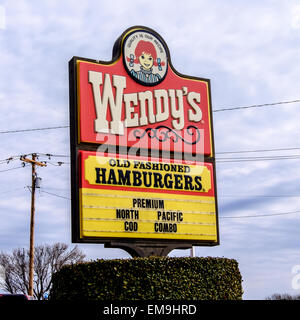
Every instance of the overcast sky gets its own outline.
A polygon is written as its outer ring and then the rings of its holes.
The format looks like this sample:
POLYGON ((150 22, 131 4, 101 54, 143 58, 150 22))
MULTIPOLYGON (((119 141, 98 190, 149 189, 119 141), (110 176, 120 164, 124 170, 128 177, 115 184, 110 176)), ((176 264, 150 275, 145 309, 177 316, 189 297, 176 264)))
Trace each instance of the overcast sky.
MULTIPOLYGON (((74 56, 103 60, 111 60, 113 44, 125 29, 134 25, 145 25, 157 31, 165 40, 170 50, 173 65, 180 73, 211 79, 213 109, 247 106, 300 99, 299 85, 300 75, 300 1, 259 1, 210 0, 166 1, 126 1, 7 1, 0 1, 0 104, 1 108, 0 127, 0 160, 31 152, 69 156, 69 128, 17 133, 2 133, 6 131, 69 125, 68 61, 74 56)), ((221 244, 217 247, 196 247, 196 256, 215 256, 233 258, 238 261, 243 280, 244 299, 262 299, 276 292, 281 293, 300 294, 300 290, 292 288, 292 268, 300 263, 300 158, 278 160, 277 156, 300 155, 300 149, 280 150, 290 148, 300 148, 299 102, 270 106, 213 113, 217 169, 217 178, 221 244), (276 151, 228 154, 223 152, 265 150, 276 151), (250 161, 232 162, 242 157, 252 157, 250 161), (270 160, 254 159, 254 157, 271 156, 270 160), (229 158, 229 162, 220 159, 229 158)), ((52 157, 47 167, 37 169, 42 181, 42 189, 37 192, 35 242, 41 244, 63 242, 71 245, 70 172, 69 157, 52 157), (58 167, 58 161, 65 162, 58 167)), ((27 186, 31 185, 31 166, 23 168, 19 159, 10 162, 0 161, 0 251, 10 253, 15 247, 29 247, 30 192, 27 186)), ((127 253, 118 249, 104 249, 103 245, 78 245, 86 254, 88 259, 130 257, 127 253)), ((189 256, 189 250, 175 250, 169 256, 189 256)), ((49 160, 46 156, 39 160, 49 160)))

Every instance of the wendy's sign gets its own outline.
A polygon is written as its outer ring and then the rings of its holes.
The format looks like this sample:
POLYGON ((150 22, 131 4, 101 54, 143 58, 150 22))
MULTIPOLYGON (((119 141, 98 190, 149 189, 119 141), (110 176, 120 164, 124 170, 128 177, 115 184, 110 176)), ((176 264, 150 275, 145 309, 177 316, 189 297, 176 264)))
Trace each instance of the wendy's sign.
POLYGON ((71 61, 71 72, 75 74, 76 79, 75 92, 78 111, 78 135, 79 143, 83 143, 115 145, 126 147, 135 147, 139 149, 166 150, 173 152, 190 153, 213 157, 213 148, 211 120, 210 86, 209 80, 179 74, 172 66, 169 51, 165 42, 158 34, 149 28, 141 27, 133 27, 128 30, 116 41, 113 51, 113 60, 109 62, 74 57, 71 61))
POLYGON ((72 242, 104 243, 108 246, 127 247, 131 250, 137 246, 159 248, 186 248, 192 245, 207 245, 212 246, 219 245, 215 166, 209 80, 180 74, 172 66, 168 47, 159 34, 149 28, 138 26, 127 29, 114 44, 112 62, 73 57, 69 63, 70 93, 71 184, 72 192, 72 242))

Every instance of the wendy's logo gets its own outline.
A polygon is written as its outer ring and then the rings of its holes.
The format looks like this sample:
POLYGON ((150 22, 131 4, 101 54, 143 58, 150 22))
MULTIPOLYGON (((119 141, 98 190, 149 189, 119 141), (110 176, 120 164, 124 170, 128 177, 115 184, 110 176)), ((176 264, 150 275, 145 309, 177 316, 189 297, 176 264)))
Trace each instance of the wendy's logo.
POLYGON ((151 32, 142 30, 134 30, 126 36, 123 42, 123 60, 125 68, 129 75, 137 82, 143 85, 152 86, 159 84, 165 77, 167 73, 168 63, 168 58, 165 46, 159 38, 151 32))

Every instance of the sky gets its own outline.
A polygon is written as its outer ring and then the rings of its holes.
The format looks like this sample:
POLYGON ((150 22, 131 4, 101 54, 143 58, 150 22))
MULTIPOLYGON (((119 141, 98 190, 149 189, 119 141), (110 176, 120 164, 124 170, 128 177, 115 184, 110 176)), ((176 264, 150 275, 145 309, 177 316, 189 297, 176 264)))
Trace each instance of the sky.
MULTIPOLYGON (((38 176, 42 178, 42 187, 36 194, 35 244, 71 243, 70 161, 69 121, 69 100, 68 61, 74 56, 110 61, 114 42, 129 26, 142 25, 152 28, 162 36, 169 48, 173 65, 180 73, 210 79, 213 110, 299 100, 300 63, 300 2, 291 0, 266 1, 206 0, 114 1, 10 1, 0 1, 0 160, 29 153, 52 154, 57 157, 41 156, 39 160, 49 160, 47 167, 37 169, 38 176), (8 131, 62 126, 52 130, 4 133, 8 131)), ((237 259, 243 280, 244 299, 262 299, 275 293, 300 294, 295 271, 300 263, 300 168, 299 157, 275 157, 300 155, 300 102, 259 107, 213 112, 219 213, 220 245, 215 247, 195 247, 195 255, 201 257, 211 256, 237 259), (231 152, 270 150, 263 152, 233 153, 231 152), (239 161, 243 157, 248 157, 247 161, 239 161), (256 157, 268 157, 267 160, 256 157)), ((19 247, 29 248, 31 166, 23 167, 17 156, 14 161, 0 161, 0 251, 8 253, 19 247)), ((100 244, 78 244, 79 248, 86 254, 87 260, 129 258, 125 251, 118 249, 106 249, 100 244)), ((190 250, 174 250, 168 256, 190 256, 190 250)))

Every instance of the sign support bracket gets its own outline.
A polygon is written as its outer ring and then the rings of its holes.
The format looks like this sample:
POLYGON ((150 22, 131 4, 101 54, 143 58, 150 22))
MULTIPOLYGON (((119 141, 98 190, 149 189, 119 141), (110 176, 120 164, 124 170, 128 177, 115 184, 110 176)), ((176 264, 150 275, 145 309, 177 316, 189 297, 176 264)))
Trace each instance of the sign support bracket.
POLYGON ((191 249, 193 244, 173 243, 146 242, 139 241, 135 242, 128 242, 112 241, 108 243, 105 243, 104 248, 118 248, 124 250, 128 253, 133 257, 148 257, 153 256, 166 257, 172 250, 177 249, 191 249))

